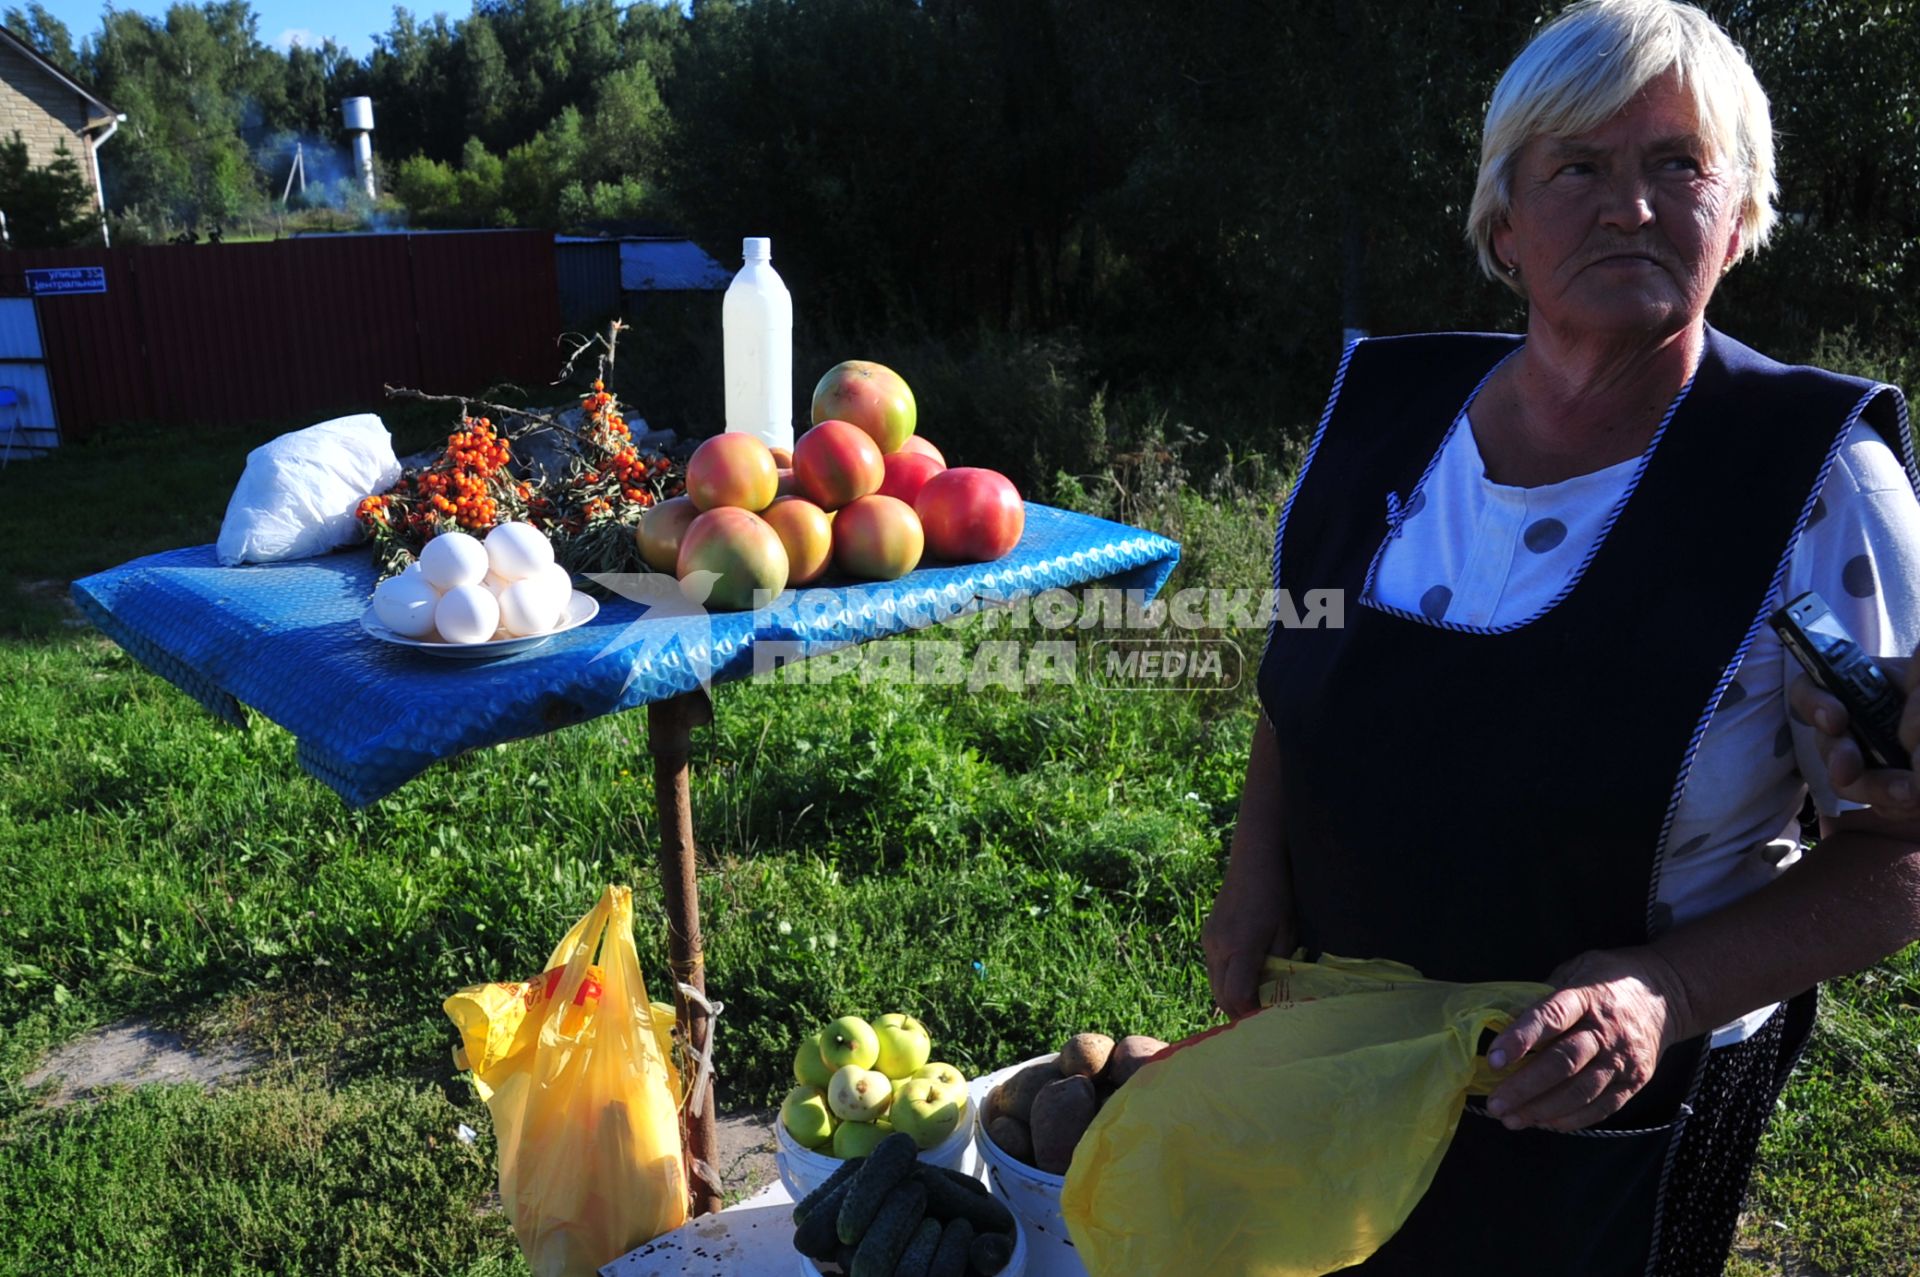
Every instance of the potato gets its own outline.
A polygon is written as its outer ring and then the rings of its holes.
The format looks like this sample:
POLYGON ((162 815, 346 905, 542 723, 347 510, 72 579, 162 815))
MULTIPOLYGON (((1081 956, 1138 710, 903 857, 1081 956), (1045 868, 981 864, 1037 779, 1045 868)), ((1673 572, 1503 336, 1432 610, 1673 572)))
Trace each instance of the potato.
POLYGON ((1034 1165, 1050 1174, 1064 1174, 1070 1164, 1075 1146, 1095 1116, 1097 1109, 1094 1087, 1089 1077, 1076 1075, 1048 1083, 1034 1100, 1030 1128, 1034 1151, 1034 1165))
POLYGON ((988 1136, 999 1149, 1010 1157, 1029 1165, 1033 1163, 1033 1147, 1030 1131, 1026 1123, 1012 1117, 1004 1116, 993 1120, 988 1129, 988 1136))
POLYGON ((1129 1035, 1121 1040, 1115 1047, 1106 1064, 1105 1077, 1116 1088, 1124 1084, 1149 1060, 1160 1051, 1165 1049, 1168 1044, 1158 1039, 1140 1035, 1129 1035))
POLYGON ((1042 1061, 1026 1067, 999 1085, 989 1098, 987 1118, 990 1124, 995 1117, 1010 1116, 1024 1122, 1029 1122, 1034 1100, 1041 1088, 1060 1077, 1053 1061, 1042 1061))
POLYGON ((1115 1044, 1112 1038, 1100 1033, 1079 1033, 1070 1038, 1058 1056, 1058 1070, 1061 1076, 1083 1076, 1091 1079, 1099 1075, 1107 1063, 1115 1044))

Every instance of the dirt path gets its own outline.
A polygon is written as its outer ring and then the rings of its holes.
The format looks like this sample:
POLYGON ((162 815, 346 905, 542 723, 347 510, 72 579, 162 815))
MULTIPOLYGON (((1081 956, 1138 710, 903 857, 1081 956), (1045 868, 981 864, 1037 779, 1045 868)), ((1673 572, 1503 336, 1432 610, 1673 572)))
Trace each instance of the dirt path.
POLYGON ((54 1051, 39 1068, 25 1077, 24 1083, 29 1089, 55 1078, 58 1084, 51 1103, 59 1106, 85 1097, 91 1092, 112 1085, 137 1086, 153 1082, 193 1082, 208 1086, 238 1078, 268 1062, 235 1043, 222 1043, 202 1050, 187 1046, 180 1035, 139 1020, 125 1020, 78 1038, 54 1051))
POLYGON ((724 1201, 729 1204, 750 1196, 777 1180, 774 1126, 778 1116, 776 1109, 741 1109, 731 1113, 721 1113, 715 1121, 724 1201))

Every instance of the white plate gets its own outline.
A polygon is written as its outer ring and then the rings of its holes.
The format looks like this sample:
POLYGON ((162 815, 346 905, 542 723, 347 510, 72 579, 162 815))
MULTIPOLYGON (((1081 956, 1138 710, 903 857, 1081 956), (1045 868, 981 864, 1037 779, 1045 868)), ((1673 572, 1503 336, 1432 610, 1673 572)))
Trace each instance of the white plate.
POLYGON ((521 637, 510 637, 469 644, 407 638, 388 628, 378 620, 370 603, 360 617, 362 628, 376 639, 396 645, 422 650, 438 657, 457 659, 489 659, 525 651, 545 643, 552 637, 583 625, 595 617, 599 609, 598 601, 576 589, 571 593, 564 617, 553 629, 544 634, 521 637))

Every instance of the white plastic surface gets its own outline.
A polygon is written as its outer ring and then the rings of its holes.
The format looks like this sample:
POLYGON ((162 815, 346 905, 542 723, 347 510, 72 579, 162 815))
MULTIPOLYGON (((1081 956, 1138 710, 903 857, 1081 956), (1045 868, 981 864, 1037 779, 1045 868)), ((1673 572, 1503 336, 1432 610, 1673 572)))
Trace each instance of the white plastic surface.
MULTIPOLYGON (((599 1277, 793 1277, 803 1259, 793 1249, 792 1198, 778 1182, 753 1197, 717 1214, 703 1216, 599 1268, 599 1277)), ((1016 1231, 1016 1250, 1005 1273, 1017 1276, 1023 1266, 1025 1277, 1075 1277, 1082 1269, 1051 1266, 1047 1254, 1030 1249, 1025 1229, 1016 1231)))
POLYGON ((748 260, 730 284, 723 301, 723 341, 726 430, 751 434, 772 448, 793 448, 792 302, 788 291, 769 260, 748 260))
MULTIPOLYGON (((1026 1229, 1016 1217, 1014 1249, 1007 1264, 996 1277, 1025 1277, 1028 1268, 1029 1254, 1026 1229)), ((799 1277, 825 1277, 821 1269, 815 1262, 795 1252, 799 1277)))
POLYGON ((363 497, 384 492, 400 479, 401 469, 388 433, 378 415, 361 414, 327 421, 279 437, 253 450, 228 506, 216 546, 217 559, 226 566, 300 559, 318 555, 362 539, 354 511, 363 497))

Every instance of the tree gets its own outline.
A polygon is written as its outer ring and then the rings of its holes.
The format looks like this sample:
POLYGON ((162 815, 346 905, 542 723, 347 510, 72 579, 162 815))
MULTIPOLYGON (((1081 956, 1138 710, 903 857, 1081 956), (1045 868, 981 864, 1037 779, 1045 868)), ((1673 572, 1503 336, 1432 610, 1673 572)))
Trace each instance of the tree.
POLYGON ((9 141, 0 142, 0 212, 5 213, 8 245, 13 248, 53 248, 74 246, 98 235, 100 224, 93 203, 93 193, 77 162, 62 141, 51 164, 35 168, 31 163, 26 144, 17 130, 9 141))
POLYGON ((4 23, 8 30, 58 67, 68 71, 78 65, 69 27, 36 0, 31 1, 24 12, 15 6, 6 10, 4 23))
POLYGON ((581 150, 580 160, 591 168, 581 176, 616 180, 629 176, 650 177, 662 170, 673 125, 651 70, 642 63, 613 70, 599 81, 581 150))
POLYGON ((257 40, 257 20, 244 0, 217 0, 198 6, 174 4, 162 24, 130 11, 109 9, 82 62, 97 91, 126 115, 104 174, 110 207, 137 206, 188 224, 230 218, 264 201, 263 183, 250 155, 249 137, 263 143, 286 110, 284 60, 257 40))
POLYGON ((452 165, 417 154, 399 164, 392 182, 392 192, 400 201, 416 224, 424 226, 450 225, 456 217, 460 196, 458 181, 452 165))

